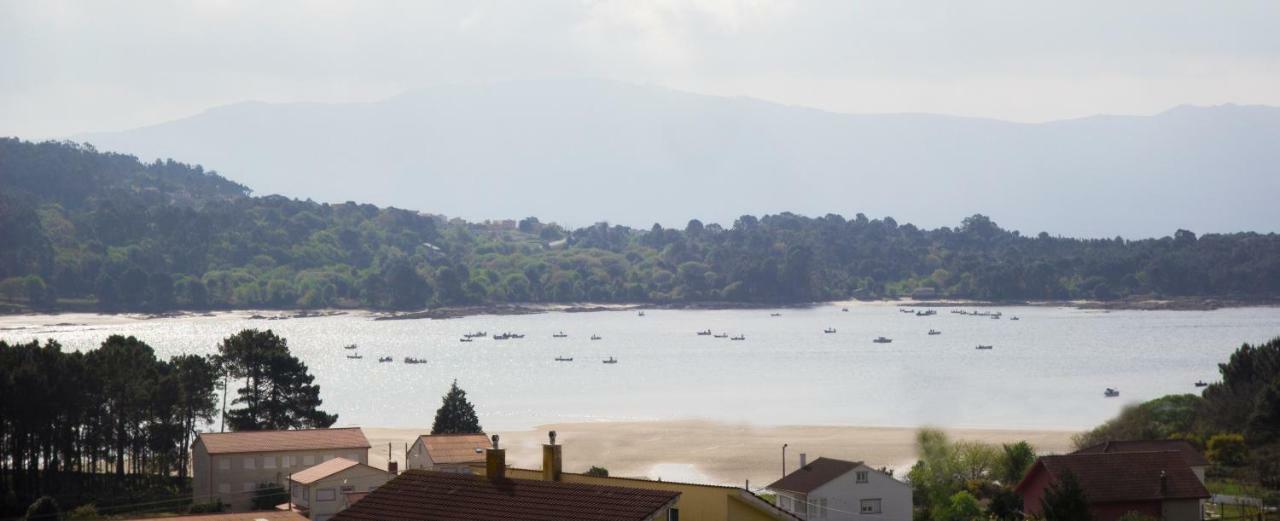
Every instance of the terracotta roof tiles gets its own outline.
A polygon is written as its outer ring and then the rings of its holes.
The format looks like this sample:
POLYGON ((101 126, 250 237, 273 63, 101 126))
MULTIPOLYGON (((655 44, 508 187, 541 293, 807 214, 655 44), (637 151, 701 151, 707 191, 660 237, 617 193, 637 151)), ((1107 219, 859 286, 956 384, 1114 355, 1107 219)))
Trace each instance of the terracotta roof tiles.
POLYGON ((771 484, 767 488, 777 490, 782 490, 806 494, 834 479, 845 474, 862 465, 862 462, 853 462, 822 457, 820 457, 812 462, 792 472, 781 479, 771 484))
POLYGON ((1176 451, 1156 452, 1130 452, 1073 454, 1041 457, 1016 489, 1020 494, 1030 481, 1031 474, 1041 470, 1047 471, 1057 478, 1067 471, 1074 473, 1091 503, 1130 501, 1145 501, 1169 499, 1201 499, 1211 497, 1207 490, 1187 464, 1182 454, 1176 451), (1161 472, 1165 474, 1165 483, 1162 491, 1161 472))
POLYGON ((1176 451, 1182 454, 1190 466, 1208 466, 1209 462, 1191 443, 1185 440, 1127 440, 1106 442, 1098 444, 1078 450, 1074 454, 1133 452, 1145 452, 1176 451))
POLYGON ((336 515, 332 521, 379 521, 392 519, 410 521, 643 521, 671 505, 679 496, 678 492, 517 479, 492 480, 484 477, 461 474, 415 470, 409 470, 366 496, 356 504, 336 515))
POLYGON ((267 431, 252 431, 221 433, 200 433, 199 438, 209 454, 225 454, 306 450, 317 450, 355 448, 369 448, 370 444, 359 427, 344 428, 267 431))
POLYGON ((439 464, 483 463, 485 459, 484 453, 475 451, 479 449, 483 450, 491 447, 491 443, 486 433, 478 434, 452 434, 424 435, 419 437, 432 462, 439 464))

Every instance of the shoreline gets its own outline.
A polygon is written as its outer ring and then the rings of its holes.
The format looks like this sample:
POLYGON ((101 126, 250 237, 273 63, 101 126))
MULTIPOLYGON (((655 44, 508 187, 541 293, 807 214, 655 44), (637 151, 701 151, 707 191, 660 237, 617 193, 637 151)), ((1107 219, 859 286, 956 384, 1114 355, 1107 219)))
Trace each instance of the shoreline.
POLYGON ((176 310, 158 313, 126 312, 108 312, 85 309, 64 309, 44 311, 21 310, 0 306, 0 317, 87 315, 145 320, 168 318, 207 317, 225 314, 247 314, 251 320, 279 320, 312 318, 354 314, 365 315, 376 321, 429 319, 438 320, 486 315, 494 316, 538 314, 555 312, 574 313, 655 310, 741 310, 764 309, 807 309, 825 306, 878 305, 928 308, 951 307, 1063 307, 1082 310, 1121 311, 1210 311, 1219 309, 1280 306, 1280 299, 1258 299, 1182 297, 1166 299, 1125 299, 1110 301, 1091 300, 993 301, 954 299, 909 299, 845 300, 790 303, 689 302, 685 303, 589 303, 555 304, 531 303, 439 307, 413 311, 390 311, 361 308, 289 309, 250 308, 198 310, 176 310))
MULTIPOLYGON (((645 478, 697 483, 741 486, 749 480, 753 489, 766 485, 781 476, 781 446, 787 443, 787 469, 796 469, 802 452, 812 461, 821 456, 865 462, 873 467, 889 467, 901 478, 917 460, 913 443, 917 427, 880 427, 801 425, 770 426, 688 419, 684 420, 574 422, 548 424, 525 430, 487 432, 501 435, 501 443, 507 450, 507 462, 516 468, 541 469, 541 448, 550 430, 557 431, 557 442, 564 446, 564 469, 568 472, 583 472, 595 464, 607 468, 612 476, 645 478)), ((1026 440, 1042 453, 1061 453, 1071 451, 1071 436, 1079 431, 1057 430, 980 428, 941 428, 954 439, 1000 444, 1026 440)), ((370 465, 385 468, 389 443, 393 459, 403 467, 403 447, 431 429, 362 427, 371 444, 370 465)))

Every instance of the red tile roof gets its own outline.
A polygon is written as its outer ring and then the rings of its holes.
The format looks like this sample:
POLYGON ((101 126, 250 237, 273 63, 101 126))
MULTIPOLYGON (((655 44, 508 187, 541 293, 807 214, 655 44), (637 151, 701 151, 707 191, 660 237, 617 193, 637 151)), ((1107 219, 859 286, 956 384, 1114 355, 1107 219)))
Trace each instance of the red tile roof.
POLYGON ((1182 454, 1190 466, 1208 466, 1209 462, 1192 444, 1185 440, 1130 440, 1126 441, 1117 441, 1105 442, 1078 450, 1074 454, 1133 452, 1147 452, 1176 451, 1182 454))
POLYGON ((307 521, 305 517, 295 512, 265 511, 248 512, 225 514, 206 514, 160 517, 151 517, 131 519, 126 521, 244 521, 307 521))
POLYGON ((391 519, 409 521, 610 521, 645 520, 671 505, 679 496, 679 492, 516 479, 491 480, 480 476, 418 470, 409 470, 376 490, 354 505, 336 515, 332 521, 378 521, 391 519))
POLYGON ((1125 452, 1076 454, 1040 457, 1015 490, 1021 494, 1031 481, 1032 473, 1047 471, 1056 479, 1068 471, 1075 474, 1091 503, 1130 501, 1147 501, 1169 499, 1198 499, 1209 498, 1210 494, 1187 464, 1182 454, 1175 451, 1157 452, 1125 452), (1165 490, 1161 490, 1161 472, 1165 472, 1166 480, 1165 490))
POLYGON ((452 434, 424 435, 419 438, 433 463, 441 464, 480 463, 485 462, 485 456, 483 452, 476 452, 477 448, 483 450, 492 447, 489 437, 484 433, 479 434, 452 434))
POLYGON ((843 475, 862 465, 862 462, 853 462, 822 457, 819 458, 771 484, 767 488, 777 490, 781 490, 806 494, 834 479, 843 475))
POLYGON ((360 448, 368 449, 371 445, 359 427, 344 428, 297 430, 232 432, 226 433, 200 433, 198 440, 203 443, 209 454, 228 454, 241 453, 360 448))
MULTIPOLYGON (((290 475, 290 480, 297 483, 305 485, 310 484, 338 473, 347 469, 362 465, 358 462, 343 458, 334 458, 326 461, 290 475)), ((370 469, 378 470, 377 469, 366 465, 370 469)))

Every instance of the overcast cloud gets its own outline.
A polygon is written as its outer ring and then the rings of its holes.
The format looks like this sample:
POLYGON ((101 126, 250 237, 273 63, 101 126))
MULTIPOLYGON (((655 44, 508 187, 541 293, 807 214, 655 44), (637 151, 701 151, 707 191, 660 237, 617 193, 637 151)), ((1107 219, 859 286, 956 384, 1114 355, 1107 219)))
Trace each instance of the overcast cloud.
POLYGON ((746 96, 843 112, 928 112, 1035 122, 1101 113, 1150 114, 1181 104, 1280 104, 1280 1, 967 1, 963 2, 743 1, 604 1, 332 2, 328 1, 210 2, 0 1, 0 135, 40 138, 147 125, 197 113, 208 107, 240 101, 355 101, 380 99, 424 85, 554 77, 598 77, 719 95, 746 96))

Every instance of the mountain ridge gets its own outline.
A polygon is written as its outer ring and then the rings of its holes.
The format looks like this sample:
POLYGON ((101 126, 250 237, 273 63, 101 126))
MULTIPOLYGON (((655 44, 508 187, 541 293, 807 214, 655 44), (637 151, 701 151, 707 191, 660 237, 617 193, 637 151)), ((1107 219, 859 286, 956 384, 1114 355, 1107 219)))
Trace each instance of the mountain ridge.
POLYGON ((284 103, 244 102, 220 106, 190 117, 128 131, 75 136, 101 148, 151 157, 174 157, 216 167, 227 176, 261 191, 334 202, 357 200, 472 219, 538 217, 577 226, 603 220, 636 226, 681 224, 691 216, 726 223, 740 215, 780 212, 906 215, 928 227, 948 224, 974 213, 986 213, 1027 234, 1043 231, 1074 236, 1162 236, 1179 227, 1211 232, 1243 230, 1275 231, 1280 212, 1265 209, 1261 192, 1280 189, 1269 165, 1280 163, 1280 154, 1263 145, 1280 139, 1280 108, 1244 105, 1180 106, 1149 116, 1103 115, 1039 123, 916 113, 848 114, 742 97, 713 96, 602 80, 545 81, 427 87, 378 101, 350 103, 284 103), (1215 211, 1191 216, 1181 209, 1207 206, 1215 211), (1093 190, 1102 181, 1115 185, 1107 194, 1093 190))

